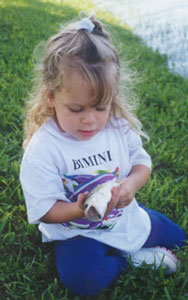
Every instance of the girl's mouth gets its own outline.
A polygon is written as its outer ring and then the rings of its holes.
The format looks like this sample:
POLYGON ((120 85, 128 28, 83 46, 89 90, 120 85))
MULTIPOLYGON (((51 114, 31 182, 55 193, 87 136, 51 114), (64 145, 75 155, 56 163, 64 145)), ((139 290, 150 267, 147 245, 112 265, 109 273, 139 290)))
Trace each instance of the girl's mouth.
POLYGON ((79 131, 81 135, 85 137, 89 137, 93 136, 96 132, 96 130, 91 130, 87 131, 83 130, 81 130, 79 131))

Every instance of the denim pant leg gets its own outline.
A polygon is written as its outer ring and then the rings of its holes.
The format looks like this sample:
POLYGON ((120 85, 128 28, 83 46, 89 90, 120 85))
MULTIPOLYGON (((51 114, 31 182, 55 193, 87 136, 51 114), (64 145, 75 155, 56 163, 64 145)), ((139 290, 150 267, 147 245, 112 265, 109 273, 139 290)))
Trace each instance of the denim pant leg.
POLYGON ((112 248, 93 239, 83 237, 79 236, 79 237, 58 242, 55 248, 56 262, 57 269, 61 282, 72 292, 77 295, 82 296, 93 296, 97 295, 100 291, 109 286, 114 279, 120 274, 120 272, 126 268, 128 264, 126 258, 112 248))
POLYGON ((151 222, 151 231, 149 236, 143 247, 146 248, 158 246, 164 247, 170 249, 174 249, 178 247, 182 247, 185 243, 186 236, 184 230, 178 225, 173 222, 165 216, 162 214, 152 209, 144 207, 145 206, 140 205, 148 214, 150 218, 151 222))

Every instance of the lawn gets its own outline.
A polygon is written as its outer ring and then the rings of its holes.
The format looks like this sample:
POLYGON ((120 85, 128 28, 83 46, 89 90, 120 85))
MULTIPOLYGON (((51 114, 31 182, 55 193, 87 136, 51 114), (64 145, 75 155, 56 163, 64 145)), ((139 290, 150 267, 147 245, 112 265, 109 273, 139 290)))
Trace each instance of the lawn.
MULTIPOLYGON (((56 31, 61 23, 65 23, 77 17, 80 11, 92 12, 93 6, 89 1, 83 0, 48 1, 26 0, 0 0, 0 135, 0 216, 1 220, 0 225, 1 240, 0 247, 1 258, 0 267, 0 299, 57 300, 80 299, 69 294, 67 290, 63 289, 58 279, 54 265, 53 252, 53 244, 42 244, 40 234, 35 225, 28 225, 25 205, 19 181, 19 168, 22 155, 22 129, 24 105, 29 90, 31 86, 31 75, 35 59, 33 53, 33 49, 40 41, 44 41, 56 31)), ((132 34, 128 27, 119 25, 117 20, 105 12, 97 12, 97 16, 108 25, 113 34, 113 38, 122 59, 128 60, 132 69, 138 71, 140 79, 135 89, 140 99, 140 104, 137 113, 150 137, 150 142, 145 143, 145 147, 152 157, 153 167, 151 178, 147 184, 137 195, 137 200, 141 203, 155 209, 159 210, 181 226, 188 233, 187 177, 188 163, 188 81, 180 76, 171 73, 166 66, 167 57, 154 52, 142 44, 141 40, 132 34)), ((108 289, 95 298, 99 300, 109 299, 150 300, 188 300, 188 251, 186 247, 180 250, 175 251, 181 262, 176 274, 167 277, 162 270, 152 270, 147 265, 142 269, 137 269, 130 265, 127 271, 108 289)))

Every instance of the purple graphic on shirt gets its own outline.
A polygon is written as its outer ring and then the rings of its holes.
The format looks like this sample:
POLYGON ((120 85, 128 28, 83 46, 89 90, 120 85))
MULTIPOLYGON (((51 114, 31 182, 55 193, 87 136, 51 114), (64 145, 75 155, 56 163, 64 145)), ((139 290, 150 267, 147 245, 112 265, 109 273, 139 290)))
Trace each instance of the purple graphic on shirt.
MULTIPOLYGON (((95 187, 100 184, 102 184, 117 177, 119 173, 119 169, 117 167, 114 172, 100 171, 98 175, 74 175, 70 176, 64 175, 63 179, 62 179, 66 193, 66 197, 72 202, 76 202, 79 194, 87 191, 89 192, 95 187)), ((92 222, 84 218, 75 220, 70 222, 62 223, 62 225, 68 229, 105 229, 110 230, 114 227, 117 222, 117 218, 122 215, 122 209, 113 209, 108 216, 103 219, 102 221, 92 222)))

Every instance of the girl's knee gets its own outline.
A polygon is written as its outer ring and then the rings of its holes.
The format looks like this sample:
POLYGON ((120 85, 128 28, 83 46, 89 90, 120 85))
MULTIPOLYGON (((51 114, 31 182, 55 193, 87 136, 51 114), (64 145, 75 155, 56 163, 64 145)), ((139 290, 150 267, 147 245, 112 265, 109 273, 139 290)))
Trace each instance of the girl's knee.
POLYGON ((93 268, 97 266, 94 266, 91 270, 91 268, 82 264, 80 268, 73 266, 68 270, 62 268, 62 269, 59 273, 60 279, 64 286, 70 291, 74 294, 77 295, 85 297, 90 296, 95 296, 101 292, 106 286, 104 280, 101 275, 93 268))
POLYGON ((56 260, 57 268, 61 282, 72 292, 77 295, 84 296, 94 296, 100 293, 104 288, 108 287, 113 280, 117 277, 122 270, 126 267, 127 263, 123 257, 116 255, 107 255, 107 250, 104 250, 103 244, 99 244, 89 240, 87 244, 84 248, 79 246, 84 245, 83 241, 78 239, 76 244, 76 241, 70 241, 70 244, 65 242, 66 243, 59 244, 56 248, 56 260))
POLYGON ((90 261, 81 261, 74 265, 68 266, 66 263, 66 269, 64 265, 61 266, 61 271, 59 268, 59 273, 61 282, 71 291, 75 294, 81 296, 95 296, 110 285, 114 279, 116 279, 122 270, 122 264, 124 267, 127 262, 122 263, 122 257, 106 256, 106 261, 94 261, 96 262, 90 261))

